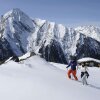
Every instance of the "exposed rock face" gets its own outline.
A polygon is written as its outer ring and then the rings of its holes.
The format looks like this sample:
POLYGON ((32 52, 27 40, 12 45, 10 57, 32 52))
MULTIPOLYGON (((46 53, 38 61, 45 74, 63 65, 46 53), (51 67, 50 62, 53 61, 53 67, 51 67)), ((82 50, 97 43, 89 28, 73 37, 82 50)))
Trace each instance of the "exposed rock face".
POLYGON ((51 40, 50 44, 49 44, 45 46, 45 42, 44 45, 43 44, 39 51, 40 54, 41 52, 43 59, 44 57, 47 61, 59 63, 67 64, 67 59, 65 55, 64 56, 64 52, 62 48, 61 47, 60 43, 58 41, 52 40, 51 40))
POLYGON ((0 39, 0 63, 1 63, 5 60, 14 55, 13 51, 11 49, 9 44, 7 40, 3 39, 0 39))
POLYGON ((97 58, 95 59, 100 59, 100 42, 97 42, 99 41, 92 39, 94 38, 86 37, 86 36, 81 34, 80 38, 82 38, 78 40, 76 52, 77 54, 77 58, 88 57, 97 58))

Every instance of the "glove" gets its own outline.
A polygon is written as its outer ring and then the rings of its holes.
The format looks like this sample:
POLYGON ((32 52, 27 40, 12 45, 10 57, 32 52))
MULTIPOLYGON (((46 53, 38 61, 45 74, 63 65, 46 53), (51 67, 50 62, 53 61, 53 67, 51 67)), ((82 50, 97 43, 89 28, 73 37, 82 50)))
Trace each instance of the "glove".
POLYGON ((68 67, 69 66, 65 67, 68 68, 68 67))

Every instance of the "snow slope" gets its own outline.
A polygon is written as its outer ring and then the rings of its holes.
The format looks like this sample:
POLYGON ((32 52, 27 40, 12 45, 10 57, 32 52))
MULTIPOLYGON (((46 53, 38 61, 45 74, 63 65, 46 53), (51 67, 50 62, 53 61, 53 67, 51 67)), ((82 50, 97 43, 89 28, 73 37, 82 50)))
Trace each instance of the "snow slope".
POLYGON ((52 64, 47 62, 43 59, 37 56, 36 56, 29 58, 19 63, 13 62, 14 61, 9 61, 9 62, 0 66, 0 99, 3 100, 74 100, 99 100, 100 94, 100 78, 96 77, 100 75, 100 69, 94 68, 89 70, 90 76, 88 81, 91 86, 86 86, 82 85, 82 83, 70 80, 66 77, 66 68, 65 70, 66 65, 56 64, 54 62, 52 66, 52 64), (63 70, 61 69, 63 68, 63 70), (62 65, 62 68, 61 67, 62 65))

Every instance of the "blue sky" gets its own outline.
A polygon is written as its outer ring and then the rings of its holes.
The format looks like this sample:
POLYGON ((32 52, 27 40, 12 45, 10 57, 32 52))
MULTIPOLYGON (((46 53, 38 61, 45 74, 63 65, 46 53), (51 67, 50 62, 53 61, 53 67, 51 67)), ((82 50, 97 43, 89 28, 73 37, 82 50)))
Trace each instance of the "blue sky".
POLYGON ((8 11, 14 8, 19 8, 27 14, 34 19, 35 18, 39 18, 44 19, 58 23, 59 23, 63 24, 67 26, 71 26, 74 27, 72 26, 87 25, 95 25, 100 26, 100 0, 0 0, 0 15, 4 14, 8 11))

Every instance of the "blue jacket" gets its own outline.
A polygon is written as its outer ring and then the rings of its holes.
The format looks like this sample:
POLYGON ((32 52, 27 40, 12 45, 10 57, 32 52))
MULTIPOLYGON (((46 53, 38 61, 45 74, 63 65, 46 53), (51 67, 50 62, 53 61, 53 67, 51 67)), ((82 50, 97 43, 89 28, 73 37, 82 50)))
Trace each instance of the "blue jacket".
POLYGON ((67 68, 71 66, 72 71, 73 70, 76 70, 77 62, 75 61, 70 61, 70 62, 67 67, 67 68))

